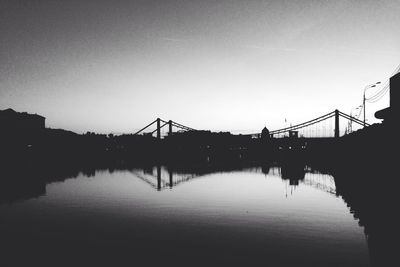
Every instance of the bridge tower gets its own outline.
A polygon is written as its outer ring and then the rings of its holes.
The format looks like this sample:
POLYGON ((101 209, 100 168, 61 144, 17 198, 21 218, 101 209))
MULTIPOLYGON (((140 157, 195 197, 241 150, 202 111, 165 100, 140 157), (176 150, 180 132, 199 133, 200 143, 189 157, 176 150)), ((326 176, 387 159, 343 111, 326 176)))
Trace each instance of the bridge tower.
POLYGON ((171 136, 172 134, 172 120, 170 120, 168 121, 169 129, 168 135, 171 136))
POLYGON ((157 139, 161 139, 161 130, 160 123, 161 119, 159 118, 157 118, 156 122, 157 120, 157 139))
POLYGON ((336 109, 335 112, 335 129, 334 136, 335 138, 339 138, 340 133, 339 130, 339 110, 336 109))
POLYGON ((173 129, 173 127, 176 127, 182 130, 187 131, 196 131, 195 129, 191 128, 173 121, 172 120, 166 121, 159 118, 158 118, 146 126, 135 133, 134 134, 134 135, 138 135, 151 126, 155 124, 156 124, 156 129, 153 131, 149 133, 151 136, 156 132, 156 138, 159 140, 161 140, 161 128, 162 128, 168 124, 169 128, 169 130, 168 135, 172 135, 173 129), (161 123, 161 122, 163 122, 162 126, 161 123))

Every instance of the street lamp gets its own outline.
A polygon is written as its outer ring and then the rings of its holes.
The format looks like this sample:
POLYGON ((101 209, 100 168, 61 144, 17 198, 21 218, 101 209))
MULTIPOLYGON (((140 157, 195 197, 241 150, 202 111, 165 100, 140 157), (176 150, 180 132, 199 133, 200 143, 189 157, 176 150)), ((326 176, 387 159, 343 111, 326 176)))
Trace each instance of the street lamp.
POLYGON ((364 112, 363 110, 364 120, 363 119, 364 128, 366 125, 366 107, 365 100, 366 102, 365 94, 366 90, 370 88, 377 87, 375 86, 379 84, 382 82, 376 82, 376 83, 368 85, 364 88, 363 98, 363 102, 364 112))
POLYGON ((359 105, 359 106, 352 108, 350 112, 350 116, 352 116, 353 113, 354 115, 354 111, 358 112, 356 111, 363 107, 363 105, 359 105))
MULTIPOLYGON (((354 112, 352 111, 356 111, 363 107, 363 105, 360 105, 356 107, 351 109, 350 113, 350 117, 353 118, 353 116, 354 112)), ((354 121, 350 120, 349 121, 348 126, 349 132, 352 132, 352 122, 354 121)), ((358 119, 359 115, 356 117, 355 115, 354 118, 358 119)), ((360 112, 359 113, 360 115, 360 112)))

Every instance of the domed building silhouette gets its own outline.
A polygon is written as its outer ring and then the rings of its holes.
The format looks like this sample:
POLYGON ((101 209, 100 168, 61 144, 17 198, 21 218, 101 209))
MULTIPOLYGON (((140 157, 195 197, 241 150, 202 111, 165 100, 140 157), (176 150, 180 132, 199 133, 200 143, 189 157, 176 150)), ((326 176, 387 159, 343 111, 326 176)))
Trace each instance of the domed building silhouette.
POLYGON ((270 138, 270 134, 269 130, 265 127, 264 127, 261 132, 261 139, 264 140, 268 140, 270 138))

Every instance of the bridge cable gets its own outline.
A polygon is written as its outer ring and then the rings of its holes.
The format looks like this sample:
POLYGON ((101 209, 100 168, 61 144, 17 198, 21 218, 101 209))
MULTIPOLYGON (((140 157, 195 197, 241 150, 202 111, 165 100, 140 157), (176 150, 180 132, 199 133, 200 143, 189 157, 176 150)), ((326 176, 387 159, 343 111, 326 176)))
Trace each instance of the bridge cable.
POLYGON ((287 132, 290 130, 300 129, 301 128, 306 127, 324 120, 330 118, 330 117, 335 115, 335 111, 329 113, 314 119, 309 121, 298 124, 293 126, 287 127, 280 129, 271 131, 270 133, 273 134, 277 134, 287 132))
MULTIPOLYGON (((300 124, 302 125, 297 125, 293 126, 289 129, 283 131, 277 132, 274 131, 273 134, 278 134, 287 132, 291 130, 296 130, 300 129, 314 125, 316 126, 316 124, 322 122, 335 116, 333 113, 332 115, 323 118, 316 121, 306 123, 300 124)), ((277 129, 276 131, 278 131, 277 129)), ((315 131, 317 131, 316 129, 315 131)))
POLYGON ((184 130, 193 131, 197 131, 194 129, 186 126, 173 121, 172 122, 172 123, 175 127, 180 128, 184 130))
POLYGON ((371 97, 365 100, 370 103, 374 103, 378 101, 384 97, 389 90, 390 88, 389 84, 387 84, 381 91, 372 97, 371 97))
MULTIPOLYGON (((348 120, 350 120, 362 126, 364 126, 364 122, 354 117, 348 115, 344 113, 339 111, 339 115, 348 120)), ((365 122, 365 126, 370 126, 370 124, 366 123, 365 122)))
MULTIPOLYGON (((389 91, 390 87, 390 80, 388 79, 385 83, 381 90, 377 92, 372 96, 366 99, 369 103, 374 103, 378 101, 389 91)), ((399 64, 391 75, 392 76, 393 76, 400 72, 400 64, 399 64)))
POLYGON ((153 124, 156 123, 157 120, 155 120, 140 130, 133 134, 133 135, 137 135, 138 134, 149 127, 153 124))

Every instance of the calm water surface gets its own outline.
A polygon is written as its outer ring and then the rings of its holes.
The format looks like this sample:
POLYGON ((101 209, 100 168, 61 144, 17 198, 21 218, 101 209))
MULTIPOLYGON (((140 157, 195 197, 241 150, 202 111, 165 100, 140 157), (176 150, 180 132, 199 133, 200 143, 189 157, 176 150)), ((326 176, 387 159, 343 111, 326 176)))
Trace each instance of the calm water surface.
POLYGON ((153 266, 157 265, 178 266, 308 266, 369 266, 369 254, 364 229, 358 223, 341 197, 336 195, 335 181, 331 175, 306 172, 303 179, 283 179, 280 167, 273 167, 268 170, 260 168, 251 168, 238 171, 220 172, 199 175, 173 173, 163 167, 123 171, 98 171, 91 177, 81 174, 74 178, 46 184, 44 196, 0 204, 1 223, 0 227, 2 259, 7 261, 7 266, 33 264, 53 266, 66 265, 108 265, 153 266))

